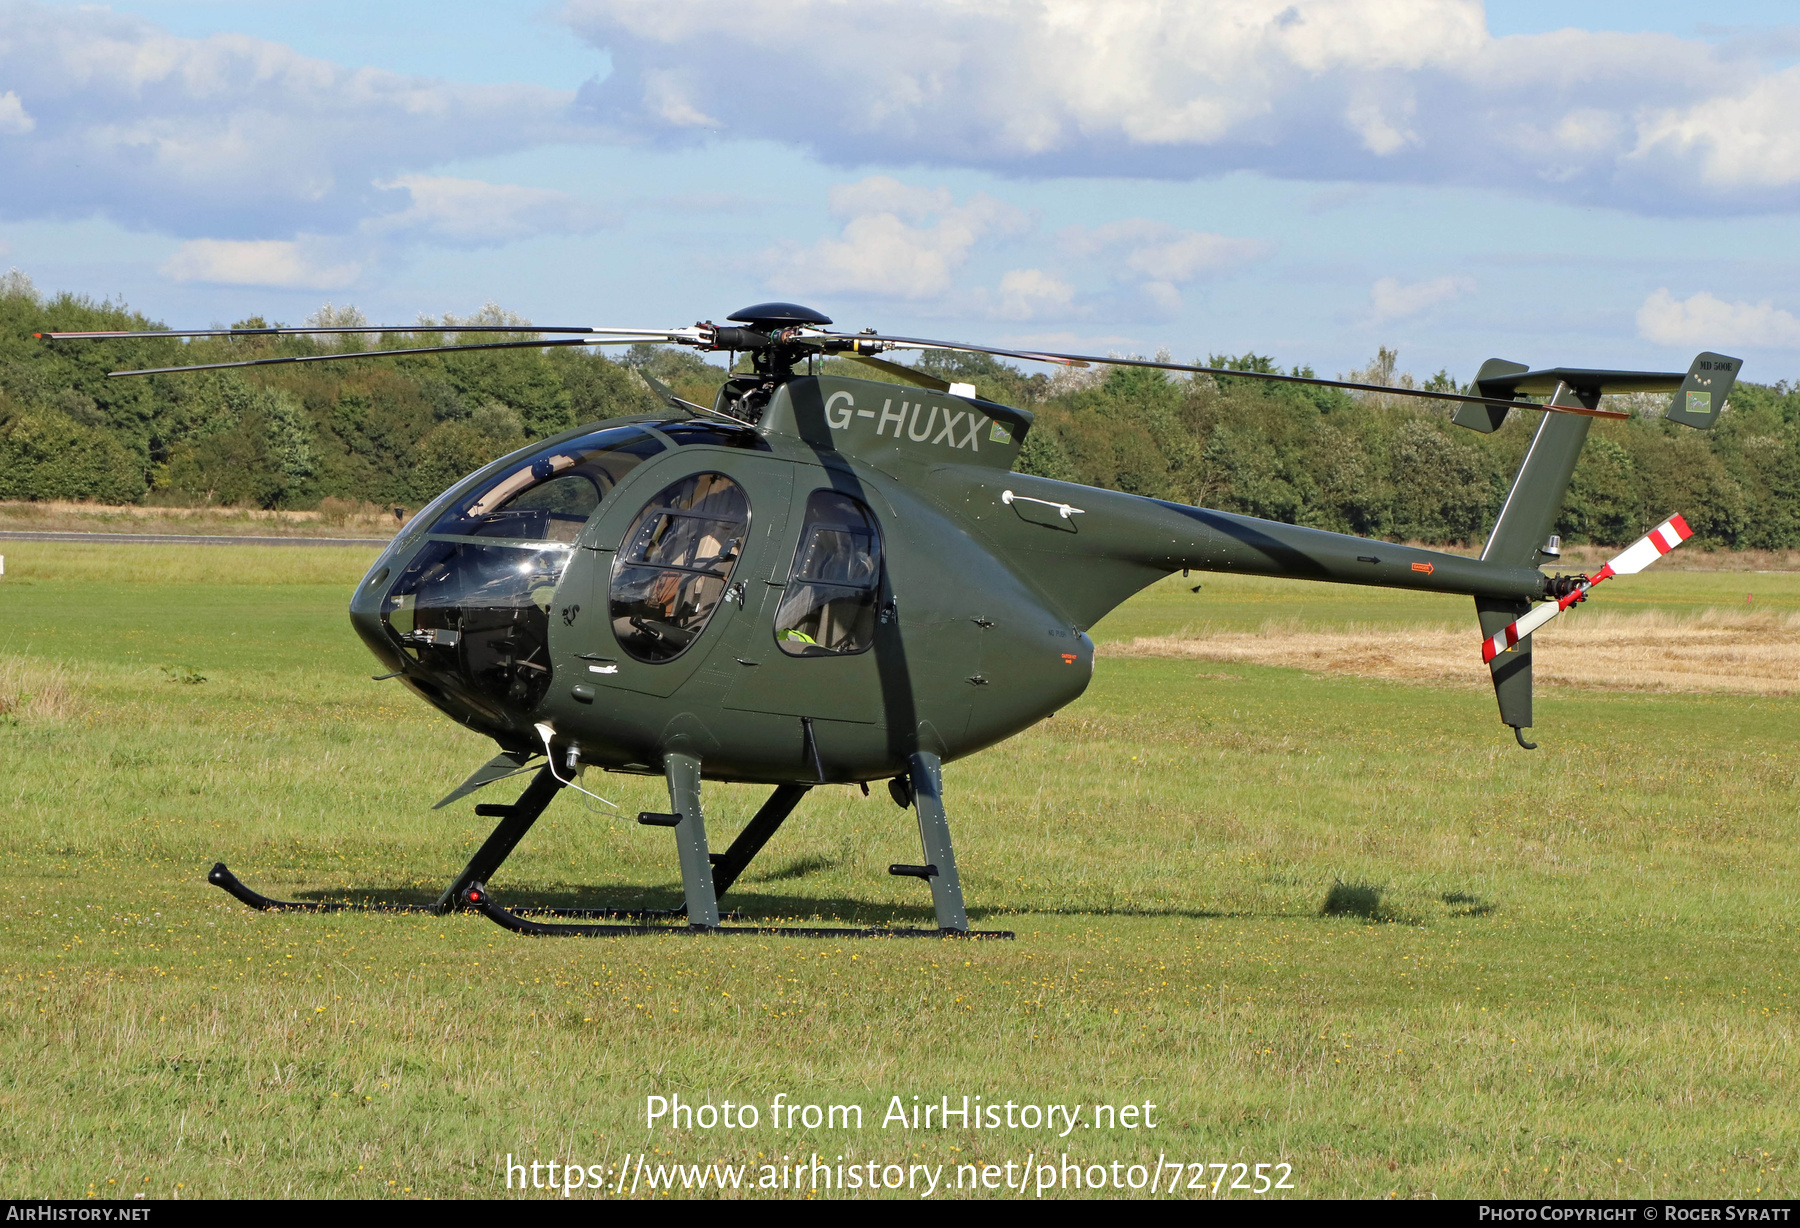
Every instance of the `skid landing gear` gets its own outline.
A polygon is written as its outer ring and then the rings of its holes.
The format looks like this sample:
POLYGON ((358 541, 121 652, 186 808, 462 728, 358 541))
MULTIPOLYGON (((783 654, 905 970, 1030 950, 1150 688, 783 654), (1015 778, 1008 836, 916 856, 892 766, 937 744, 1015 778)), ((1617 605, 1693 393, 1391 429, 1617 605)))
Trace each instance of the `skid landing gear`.
MULTIPOLYGON (((462 897, 472 883, 485 880, 507 858, 563 785, 548 768, 541 769, 517 801, 509 805, 478 805, 477 815, 502 819, 454 882, 433 905, 317 901, 289 901, 273 899, 246 886, 220 861, 208 873, 208 881, 258 911, 416 913, 440 915, 469 906, 462 897)), ((533 907, 521 910, 533 915, 585 920, 685 918, 685 910, 607 908, 581 909, 533 907)))
POLYGON ((672 812, 639 814, 640 824, 673 828, 683 881, 684 907, 676 909, 624 909, 504 908, 494 901, 486 885, 564 785, 549 767, 541 769, 517 801, 509 805, 479 805, 476 813, 501 821, 434 905, 275 900, 246 887, 222 862, 214 866, 207 880, 254 909, 266 911, 427 913, 437 915, 463 909, 477 911, 505 929, 530 936, 600 937, 651 934, 752 934, 800 937, 955 937, 1012 939, 1011 931, 969 931, 941 796, 941 767, 936 755, 913 755, 910 765, 910 798, 916 807, 927 866, 897 868, 928 879, 938 920, 937 929, 789 927, 720 924, 738 919, 738 914, 720 915, 717 897, 729 889, 812 787, 804 784, 780 785, 723 855, 708 850, 701 800, 701 763, 693 756, 670 752, 664 761, 672 812), (638 924, 569 924, 539 921, 536 916, 589 922, 626 921, 638 924))

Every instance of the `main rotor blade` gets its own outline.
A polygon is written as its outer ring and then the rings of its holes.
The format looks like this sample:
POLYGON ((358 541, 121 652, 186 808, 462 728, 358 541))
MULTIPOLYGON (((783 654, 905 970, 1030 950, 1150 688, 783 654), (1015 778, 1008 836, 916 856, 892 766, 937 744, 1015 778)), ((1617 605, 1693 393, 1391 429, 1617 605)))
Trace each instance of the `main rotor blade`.
POLYGON ((593 340, 582 338, 560 339, 436 346, 389 350, 354 351, 319 355, 280 357, 110 372, 108 378, 284 364, 375 358, 461 351, 591 345, 632 344, 628 341, 593 340))
POLYGON ((622 329, 590 327, 520 325, 448 325, 281 327, 177 330, 135 330, 34 333, 35 338, 49 340, 79 340, 334 335, 367 334, 480 333, 542 334, 572 334, 640 337, 646 340, 689 335, 693 329, 622 329))
POLYGON ((845 354, 837 356, 849 361, 872 368, 894 378, 940 393, 947 392, 950 386, 949 382, 905 365, 867 356, 854 354, 845 354))
POLYGON ((855 333, 845 339, 864 339, 909 348, 943 349, 1073 365, 1102 365, 1156 369, 1230 378, 1256 379, 1272 382, 1328 387, 1361 392, 1405 396, 1428 400, 1553 411, 1600 418, 1627 419, 1627 413, 1575 405, 1549 404, 1371 384, 1349 381, 1207 367, 1151 360, 1023 351, 927 339, 855 333))

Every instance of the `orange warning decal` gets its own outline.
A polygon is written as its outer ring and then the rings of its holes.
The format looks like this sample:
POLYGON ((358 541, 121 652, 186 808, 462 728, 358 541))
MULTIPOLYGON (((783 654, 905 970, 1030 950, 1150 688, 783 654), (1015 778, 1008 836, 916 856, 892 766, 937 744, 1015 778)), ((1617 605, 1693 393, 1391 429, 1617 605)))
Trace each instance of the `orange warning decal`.
POLYGON ((1077 662, 1078 658, 1076 654, 1064 653, 1060 655, 1066 664, 1073 664, 1077 662))
POLYGON ((1418 572, 1429 574, 1433 573, 1435 569, 1433 564, 1429 562, 1416 562, 1411 565, 1411 570, 1418 572))

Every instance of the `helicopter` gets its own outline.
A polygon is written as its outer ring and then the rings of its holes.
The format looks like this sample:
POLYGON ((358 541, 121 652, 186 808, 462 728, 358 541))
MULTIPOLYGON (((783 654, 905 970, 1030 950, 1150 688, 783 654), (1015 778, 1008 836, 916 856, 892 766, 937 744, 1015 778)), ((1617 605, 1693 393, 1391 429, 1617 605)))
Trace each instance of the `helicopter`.
POLYGON ((435 806, 441 809, 513 776, 533 775, 514 802, 475 806, 498 825, 433 905, 279 901, 253 891, 220 862, 208 880, 256 909, 477 912, 519 934, 584 936, 673 932, 1012 937, 969 927, 945 803, 942 767, 1031 727, 1082 695, 1094 672, 1093 624, 1137 591, 1176 571, 1196 570, 1403 589, 1472 597, 1501 717, 1523 749, 1532 723, 1531 633, 1608 577, 1641 569, 1691 535, 1677 515, 1593 576, 1545 574, 1561 551, 1551 529, 1593 419, 1627 416, 1600 403, 1607 393, 1672 393, 1668 418, 1701 430, 1717 423, 1742 362, 1708 351, 1682 372, 1542 368, 1491 358, 1460 394, 1125 357, 1037 351, 832 328, 820 311, 773 301, 688 327, 652 329, 518 325, 284 327, 41 334, 46 340, 455 332, 453 343, 112 372, 116 377, 466 350, 657 343, 731 355, 731 373, 709 406, 686 401, 646 376, 668 411, 584 424, 500 458, 452 485, 403 527, 354 588, 351 624, 393 681, 497 746, 498 752, 435 806), (1052 480, 1014 469, 1034 416, 880 354, 960 352, 1067 366, 1109 365, 1412 397, 1455 406, 1453 423, 1482 433, 1497 430, 1514 408, 1543 414, 1480 557, 1467 557, 1052 480), (929 884, 936 928, 851 930, 729 924, 718 903, 813 787, 883 782, 896 804, 915 811, 923 860, 888 870, 929 884), (586 769, 664 778, 671 808, 636 818, 674 834, 684 902, 678 909, 507 909, 491 898, 488 882, 562 789, 588 794, 586 769), (757 814, 721 854, 710 849, 702 796, 705 781, 773 786, 757 814), (870 379, 816 371, 820 358, 859 363, 870 379))

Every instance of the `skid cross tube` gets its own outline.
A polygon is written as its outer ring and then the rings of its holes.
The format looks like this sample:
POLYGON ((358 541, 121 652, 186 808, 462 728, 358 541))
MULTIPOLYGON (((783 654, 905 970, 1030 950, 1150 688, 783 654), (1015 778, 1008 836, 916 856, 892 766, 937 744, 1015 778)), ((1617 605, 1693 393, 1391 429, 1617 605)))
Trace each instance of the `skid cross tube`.
POLYGON ((892 869, 930 880, 940 928, 720 925, 742 919, 736 911, 721 918, 715 902, 741 875, 813 786, 795 783, 778 786, 724 854, 708 854, 700 798, 700 762, 689 755, 671 754, 664 757, 673 813, 674 824, 688 906, 673 909, 502 907, 493 901, 485 882, 512 853, 565 783, 546 765, 514 803, 478 805, 477 814, 501 820, 446 892, 433 905, 277 900, 250 889, 221 862, 214 865, 207 880, 258 911, 425 913, 439 915, 464 908, 477 911, 509 931, 530 936, 606 937, 657 934, 744 934, 812 938, 957 937, 1009 940, 1016 936, 1012 931, 970 931, 963 908, 941 800, 941 776, 935 756, 915 756, 909 782, 920 811, 921 836, 933 863, 922 867, 898 866, 892 869), (578 922, 635 921, 639 924, 561 924, 536 920, 538 916, 578 922), (661 921, 689 924, 644 924, 661 921))
POLYGON ((488 881, 538 819, 564 785, 551 766, 547 765, 538 771, 531 783, 515 802, 505 807, 478 807, 478 813, 499 814, 501 821, 436 903, 438 911, 443 912, 460 906, 462 896, 472 883, 488 881))
POLYGON ((785 784, 777 787, 750 822, 734 840, 725 853, 711 855, 715 897, 722 896, 733 884, 810 789, 811 785, 785 784))
POLYGON ((968 924, 946 812, 942 800, 942 766, 938 755, 921 751, 909 757, 909 781, 926 864, 921 867, 899 867, 900 872, 923 878, 930 886, 939 927, 946 930, 967 931, 968 924))
MULTIPOLYGON (((471 887, 484 884, 516 847, 565 784, 546 766, 513 804, 478 804, 476 814, 501 820, 454 881, 433 905, 279 900, 262 894, 244 884, 222 861, 208 873, 208 881, 257 911, 425 913, 439 915, 474 905, 466 898, 471 887)), ((763 809, 726 855, 736 867, 725 879, 728 885, 762 846, 810 786, 783 786, 763 809), (799 790, 789 799, 783 789, 799 790)), ((686 906, 669 909, 614 907, 576 908, 525 905, 518 913, 574 920, 617 920, 668 921, 687 920, 686 906)), ((697 761, 693 761, 692 781, 683 778, 677 787, 694 813, 698 812, 697 761)), ((704 834, 701 828, 699 856, 704 857, 704 834)), ((695 850, 689 848, 686 862, 693 863, 695 850)), ((739 920, 735 911, 722 919, 739 920)))

